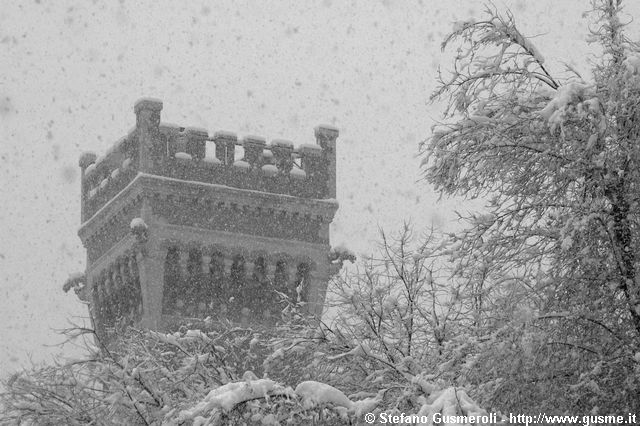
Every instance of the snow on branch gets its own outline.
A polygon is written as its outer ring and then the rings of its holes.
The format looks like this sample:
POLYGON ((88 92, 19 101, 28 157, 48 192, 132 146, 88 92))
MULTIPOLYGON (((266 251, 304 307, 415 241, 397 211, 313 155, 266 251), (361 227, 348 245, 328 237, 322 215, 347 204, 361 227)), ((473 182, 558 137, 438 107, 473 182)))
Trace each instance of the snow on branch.
POLYGON ((525 82, 537 81, 554 90, 560 85, 544 66, 545 59, 530 39, 526 37, 517 29, 513 16, 509 13, 505 16, 500 15, 495 9, 486 8, 486 19, 479 21, 470 20, 456 23, 453 31, 442 44, 443 51, 454 42, 461 41, 454 62, 454 68, 449 79, 444 79, 441 74, 439 78, 441 84, 437 91, 432 95, 432 99, 438 98, 447 93, 452 93, 456 100, 450 105, 456 108, 453 112, 466 113, 474 101, 507 92, 514 88, 522 87, 525 82))
POLYGON ((281 395, 292 396, 291 388, 286 388, 269 379, 257 379, 240 382, 233 382, 219 387, 212 390, 198 403, 190 409, 186 409, 181 411, 178 417, 178 422, 184 422, 190 419, 194 419, 204 414, 208 414, 215 409, 222 410, 226 412, 231 410, 240 403, 259 398, 265 398, 275 395, 281 395))
POLYGON ((383 393, 357 401, 353 401, 338 389, 325 383, 314 381, 305 381, 298 384, 294 392, 291 387, 286 387, 270 379, 259 379, 255 378, 242 381, 229 383, 211 390, 201 401, 189 408, 181 410, 177 418, 177 422, 202 419, 204 415, 212 417, 212 413, 217 409, 227 413, 241 403, 257 399, 268 399, 275 396, 283 396, 290 399, 299 400, 303 408, 309 410, 319 406, 330 406, 339 412, 343 411, 359 416, 364 413, 373 411, 381 401, 383 393))
POLYGON ((550 129, 552 133, 570 119, 581 118, 585 118, 591 115, 598 118, 598 128, 600 132, 604 132, 606 128, 606 121, 601 113, 602 109, 594 86, 583 82, 570 82, 558 88, 555 95, 549 102, 546 107, 540 111, 540 115, 547 120, 550 129))
POLYGON ((299 383, 295 390, 296 395, 302 398, 304 407, 309 408, 323 404, 331 403, 337 406, 345 407, 349 409, 353 406, 353 402, 341 391, 330 385, 315 381, 307 381, 299 383))

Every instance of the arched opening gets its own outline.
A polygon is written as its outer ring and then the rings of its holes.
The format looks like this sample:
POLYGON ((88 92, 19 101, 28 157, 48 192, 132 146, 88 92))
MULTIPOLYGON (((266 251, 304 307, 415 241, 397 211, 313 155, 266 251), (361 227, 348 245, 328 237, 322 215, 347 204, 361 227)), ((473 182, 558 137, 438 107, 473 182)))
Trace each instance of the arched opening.
POLYGON ((120 288, 122 308, 121 307, 122 315, 126 322, 130 324, 133 320, 133 313, 135 305, 134 298, 134 294, 135 290, 133 284, 129 268, 129 259, 126 257, 122 257, 118 259, 116 266, 117 273, 122 287, 120 288))
POLYGON ((222 253, 217 252, 212 255, 209 267, 209 283, 207 289, 209 303, 213 304, 215 309, 217 310, 216 306, 218 306, 225 301, 227 297, 226 295, 224 277, 224 257, 222 253))
POLYGON ((113 303, 110 285, 110 280, 108 276, 107 271, 102 271, 100 275, 99 283, 100 289, 100 298, 101 302, 100 307, 100 315, 102 319, 102 323, 105 325, 112 325, 114 321, 113 303))
POLYGON ((273 286, 275 290, 286 295, 288 294, 287 287, 288 289, 289 278, 288 265, 286 260, 278 260, 276 263, 273 286))
POLYGON ((228 300, 227 305, 230 318, 236 320, 241 319, 239 315, 243 307, 244 300, 244 289, 246 281, 246 270, 244 257, 240 255, 234 256, 229 275, 228 300))
POLYGON ((102 302, 100 291, 100 285, 98 279, 94 279, 91 287, 92 301, 91 311, 93 318, 94 327, 97 329, 103 320, 100 315, 102 302))
POLYGON ((137 322, 142 316, 142 295, 139 276, 139 273, 136 255, 132 253, 128 258, 128 268, 129 272, 128 276, 131 282, 133 289, 132 305, 133 317, 137 322))
POLYGON ((252 277, 249 284, 249 298, 248 305, 252 311, 256 318, 268 318, 271 316, 269 300, 269 294, 272 293, 269 288, 269 278, 267 275, 267 265, 265 257, 260 256, 255 259, 252 277))
POLYGON ((303 262, 298 264, 297 269, 296 277, 294 283, 294 289, 295 300, 298 302, 308 302, 310 271, 311 269, 309 263, 303 262))
POLYGON ((259 283, 264 284, 267 280, 267 272, 266 261, 264 257, 259 257, 255 259, 254 268, 252 277, 259 283))

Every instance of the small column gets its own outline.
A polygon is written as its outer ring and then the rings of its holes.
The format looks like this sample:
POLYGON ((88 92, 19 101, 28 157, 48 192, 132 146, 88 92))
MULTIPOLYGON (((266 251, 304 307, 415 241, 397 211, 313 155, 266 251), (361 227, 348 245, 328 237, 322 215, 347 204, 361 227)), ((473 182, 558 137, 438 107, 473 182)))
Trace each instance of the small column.
POLYGON ((136 254, 136 258, 138 267, 142 297, 143 315, 141 323, 141 327, 156 330, 161 326, 162 304, 164 276, 164 265, 167 253, 167 247, 163 247, 157 239, 151 238, 146 244, 145 250, 139 250, 136 254))
POLYGON ((139 273, 139 269, 137 263, 137 258, 135 253, 129 253, 127 256, 129 278, 131 282, 132 290, 133 294, 132 299, 132 303, 134 316, 136 320, 140 318, 143 313, 141 303, 142 305, 142 293, 141 289, 139 273))
POLYGON ((225 278, 231 276, 232 267, 234 262, 234 256, 226 255, 223 258, 224 267, 224 271, 223 271, 225 278))
POLYGON ((307 308, 309 313, 319 319, 320 319, 322 315, 329 277, 329 269, 330 265, 328 264, 321 264, 316 266, 316 269, 309 271, 308 276, 307 291, 308 303, 307 308))
POLYGON ((87 152, 82 154, 79 160, 79 166, 81 169, 81 180, 80 178, 81 186, 81 224, 87 219, 89 219, 85 217, 85 204, 88 196, 89 186, 87 181, 85 177, 87 167, 95 163, 97 157, 96 154, 87 152))
POLYGON ((101 329, 100 328, 102 325, 100 316, 101 298, 100 290, 99 285, 99 277, 94 274, 87 275, 87 285, 91 289, 90 294, 90 303, 89 307, 90 311, 90 318, 93 328, 96 332, 100 333, 101 329))
POLYGON ((166 147, 162 146, 159 127, 161 118, 161 111, 163 107, 162 101, 150 98, 137 100, 134 109, 136 116, 136 128, 139 144, 139 171, 149 173, 153 171, 155 162, 160 159, 166 151, 166 147))
POLYGON ((122 284, 122 292, 123 308, 122 308, 124 316, 129 316, 133 310, 133 287, 129 276, 128 267, 128 259, 126 256, 118 259, 118 272, 119 279, 122 284))
POLYGON ((322 156, 326 163, 327 171, 327 189, 326 198, 336 198, 336 140, 340 132, 334 126, 322 125, 315 128, 315 135, 318 146, 319 144, 323 151, 322 156))

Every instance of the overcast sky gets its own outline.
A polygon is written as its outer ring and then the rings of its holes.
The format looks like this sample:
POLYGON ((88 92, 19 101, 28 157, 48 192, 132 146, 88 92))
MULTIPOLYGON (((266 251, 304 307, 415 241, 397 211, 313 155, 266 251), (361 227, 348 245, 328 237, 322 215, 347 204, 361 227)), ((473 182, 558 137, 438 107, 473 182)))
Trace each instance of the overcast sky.
MULTIPOLYGON (((87 313, 74 294, 63 294, 61 287, 69 272, 84 270, 85 254, 76 232, 80 224, 78 156, 84 151, 103 152, 134 125, 133 103, 140 97, 156 97, 164 100, 163 121, 215 130, 290 139, 296 144, 313 142, 313 127, 324 122, 338 127, 338 199, 341 205, 331 230, 334 245, 343 243, 358 253, 372 252, 378 227, 397 230, 405 218, 419 226, 448 226, 452 209, 461 203, 455 200, 439 203, 430 188, 419 180, 417 144, 428 135, 440 109, 427 103, 438 65, 449 66, 439 46, 454 21, 480 16, 482 5, 475 0, 373 1, 119 1, 0 1, 0 233, 0 375, 27 363, 47 359, 60 349, 43 346, 61 341, 52 329, 68 327, 68 320, 87 313)), ((590 50, 586 42, 588 18, 582 16, 590 1, 516 0, 495 3, 500 9, 511 8, 524 33, 533 37, 552 71, 562 71, 560 59, 584 70, 590 50)), ((637 5, 628 4, 630 14, 640 17, 637 5)))

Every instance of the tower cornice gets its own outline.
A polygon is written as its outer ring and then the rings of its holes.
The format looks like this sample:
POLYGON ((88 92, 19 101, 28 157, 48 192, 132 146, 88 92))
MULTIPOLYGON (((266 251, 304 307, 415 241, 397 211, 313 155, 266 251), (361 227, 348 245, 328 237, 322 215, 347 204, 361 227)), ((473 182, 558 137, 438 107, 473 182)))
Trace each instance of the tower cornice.
POLYGON ((260 215, 274 214, 297 215, 318 218, 323 222, 327 223, 331 222, 338 208, 338 202, 334 199, 312 199, 300 198, 283 194, 268 193, 254 190, 240 189, 223 185, 183 180, 148 174, 140 172, 128 185, 108 202, 90 218, 81 225, 78 234, 85 245, 87 240, 91 238, 99 229, 109 225, 111 218, 118 215, 143 198, 178 198, 190 203, 209 204, 214 208, 234 205, 238 208, 248 208, 260 215))

